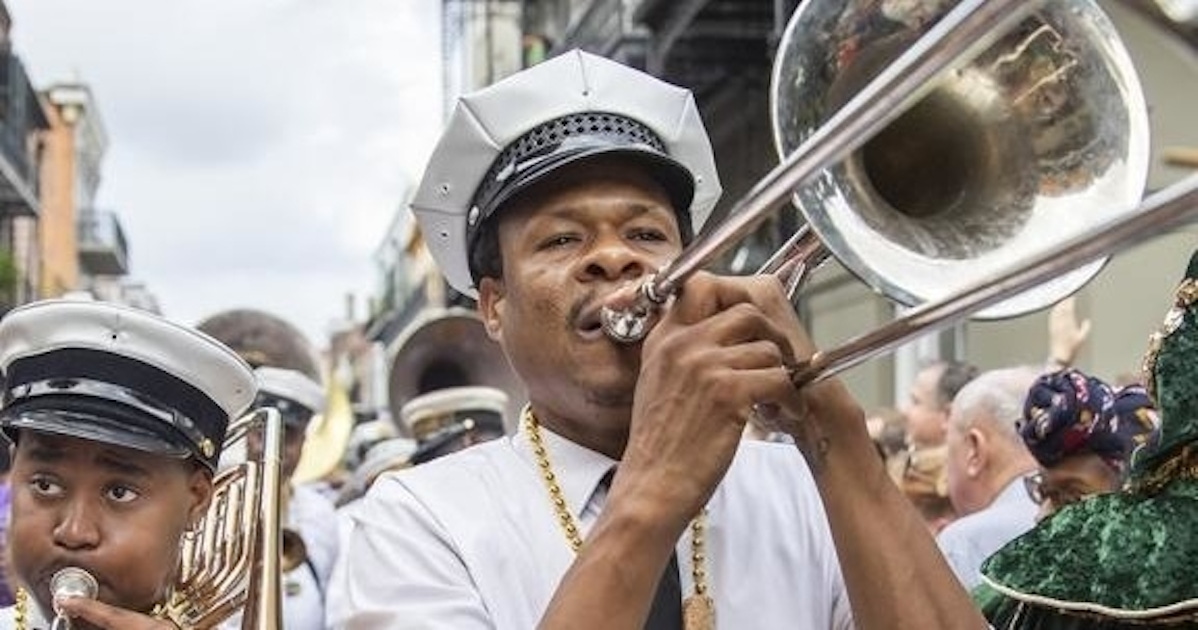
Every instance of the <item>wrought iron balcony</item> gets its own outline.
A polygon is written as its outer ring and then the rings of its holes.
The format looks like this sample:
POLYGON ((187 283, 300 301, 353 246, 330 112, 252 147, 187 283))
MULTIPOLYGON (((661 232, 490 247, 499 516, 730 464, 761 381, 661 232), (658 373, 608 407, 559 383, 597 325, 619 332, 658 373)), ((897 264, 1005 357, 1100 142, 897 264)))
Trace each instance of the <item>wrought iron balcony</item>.
POLYGON ((126 239, 117 216, 112 212, 93 210, 86 210, 80 214, 77 220, 78 247, 81 270, 88 275, 124 275, 128 273, 128 252, 126 239))
POLYGON ((48 121, 35 91, 19 58, 11 53, 0 53, 0 214, 37 215, 40 210, 38 195, 38 140, 35 134, 40 130, 48 129, 48 121))
POLYGON ((632 19, 632 0, 592 0, 567 26, 556 47, 555 53, 578 47, 641 68, 644 64, 645 32, 637 28, 632 19))

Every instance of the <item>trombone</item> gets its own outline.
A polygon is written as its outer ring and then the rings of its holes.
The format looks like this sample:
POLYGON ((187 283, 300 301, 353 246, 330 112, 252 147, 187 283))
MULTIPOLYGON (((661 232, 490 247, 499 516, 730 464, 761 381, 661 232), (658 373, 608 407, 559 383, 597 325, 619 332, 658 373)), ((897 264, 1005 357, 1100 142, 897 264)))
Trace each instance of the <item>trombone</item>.
MULTIPOLYGON (((785 275, 788 293, 822 260, 832 254, 881 293, 917 309, 905 317, 791 368, 796 386, 826 378, 915 337, 987 308, 991 317, 1007 317, 1041 308, 1076 290, 1098 271, 1104 256, 1191 221, 1198 206, 1198 179, 1192 178, 1137 205, 1147 176, 1147 111, 1133 67, 1103 13, 1089 0, 976 0, 881 3, 858 0, 836 3, 813 1, 800 6, 788 26, 775 65, 772 100, 775 136, 784 160, 732 207, 727 220, 699 237, 675 259, 645 281, 629 308, 604 311, 604 330, 614 340, 633 343, 647 334, 653 316, 691 275, 727 251, 794 196, 808 223, 761 270, 785 275), (911 196, 900 168, 910 159, 911 143, 890 151, 875 149, 880 139, 918 136, 907 117, 916 112, 935 123, 952 122, 952 116, 927 112, 948 83, 960 86, 955 93, 980 111, 982 139, 964 170, 991 176, 986 194, 970 194, 968 182, 943 193, 949 209, 918 207, 926 198, 887 205, 887 193, 911 196), (874 53, 903 42, 902 34, 866 32, 878 22, 903 20, 882 14, 882 5, 906 4, 908 22, 930 23, 938 11, 944 15, 824 122, 820 104, 786 102, 782 90, 821 81, 843 56, 859 53, 848 41, 874 53), (1045 232, 1074 234, 1062 244, 1028 237, 1032 220, 1045 232), (1126 109, 1091 111, 1078 108, 1117 100, 1126 109), (1099 227, 1079 227, 1076 218, 1097 215, 1099 227), (1059 121, 1058 127, 1018 144, 1023 137, 1059 121), (860 181, 880 170, 888 181, 860 181), (865 201, 860 216, 844 211, 865 201), (942 229, 948 218, 958 218, 961 225, 942 229), (982 56, 987 66, 965 65, 982 56), (1018 163, 999 163, 1010 152, 1018 163), (820 50, 794 50, 810 42, 820 50), (1043 169, 1027 174, 1026 162, 1043 169), (1068 137, 1079 128, 1092 135, 1068 137), (1005 198, 992 191, 1013 188, 1005 198), (1001 117, 1024 116, 1012 124, 1001 117), (1080 46, 1094 58, 1075 53, 1080 46)), ((830 87, 843 89, 857 77, 835 77, 830 87)))
POLYGON ((809 359, 790 369, 792 382, 799 385, 820 381, 894 348, 930 330, 935 330, 1089 263, 1099 260, 1115 251, 1139 244, 1163 233, 1183 226, 1198 218, 1198 175, 1191 175, 1181 182, 1149 197, 1129 216, 1110 221, 1068 240, 1058 249, 1046 252, 1026 262, 984 278, 940 301, 919 306, 905 316, 826 352, 818 352, 809 359))

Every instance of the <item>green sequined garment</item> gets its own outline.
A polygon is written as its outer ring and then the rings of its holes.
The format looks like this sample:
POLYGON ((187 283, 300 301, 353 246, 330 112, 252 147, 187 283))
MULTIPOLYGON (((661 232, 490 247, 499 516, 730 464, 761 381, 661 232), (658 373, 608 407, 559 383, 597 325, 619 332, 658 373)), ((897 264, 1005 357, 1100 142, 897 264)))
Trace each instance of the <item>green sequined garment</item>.
POLYGON ((1025 601, 1053 600, 1076 611, 1108 609, 1108 616, 1117 617, 1160 609, 1159 617, 1175 616, 1177 608, 1198 611, 1198 556, 1181 550, 1198 550, 1198 482, 1175 482, 1153 497, 1124 493, 1100 496, 1069 506, 1024 535, 1016 539, 984 563, 982 570, 985 581, 1025 601))
POLYGON ((1195 252, 1160 331, 1151 337, 1145 361, 1145 377, 1160 412, 1160 430, 1133 456, 1129 488, 1118 493, 1092 498, 1065 508, 1000 550, 982 565, 983 584, 974 595, 995 629, 1054 630, 1144 628, 1198 628, 1198 256, 1195 252))
POLYGON ((983 584, 974 591, 974 596, 994 630, 1130 630, 1198 628, 1198 621, 1191 617, 1167 621, 1162 619, 1146 620, 1122 620, 1099 616, 1074 613, 1066 613, 1053 609, 1030 604, 1006 597, 983 584))

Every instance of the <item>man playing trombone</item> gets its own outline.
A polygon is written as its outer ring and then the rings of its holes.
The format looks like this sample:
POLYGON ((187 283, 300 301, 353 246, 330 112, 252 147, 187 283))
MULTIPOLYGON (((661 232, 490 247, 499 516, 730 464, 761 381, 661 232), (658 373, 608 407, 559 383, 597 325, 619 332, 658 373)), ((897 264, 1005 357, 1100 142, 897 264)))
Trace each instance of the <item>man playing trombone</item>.
POLYGON ((437 262, 455 289, 478 297, 481 317, 527 386, 530 400, 517 434, 381 478, 364 500, 330 594, 330 622, 337 628, 733 628, 970 628, 984 624, 940 556, 926 528, 887 475, 869 440, 861 409, 835 379, 797 390, 788 369, 815 351, 776 279, 696 275, 687 281, 641 345, 611 342, 601 327, 601 307, 627 301, 638 282, 673 258, 703 224, 720 191, 710 145, 689 92, 602 58, 575 51, 536 66, 461 100, 426 172, 413 206, 437 262), (742 427, 751 413, 765 413, 800 446, 741 442, 742 427))
POLYGON ((0 428, 13 445, 11 542, 11 577, 19 587, 16 606, 0 611, 0 628, 49 630, 56 615, 73 621, 69 627, 80 629, 136 630, 177 627, 154 612, 169 598, 178 571, 182 538, 194 534, 213 496, 213 477, 229 421, 240 416, 255 398, 253 371, 233 352, 207 336, 140 310, 99 302, 51 301, 24 306, 8 313, 0 323, 0 365, 5 379, 0 428), (61 597, 87 581, 91 575, 92 592, 80 597, 61 597), (67 592, 51 585, 67 584, 67 592))

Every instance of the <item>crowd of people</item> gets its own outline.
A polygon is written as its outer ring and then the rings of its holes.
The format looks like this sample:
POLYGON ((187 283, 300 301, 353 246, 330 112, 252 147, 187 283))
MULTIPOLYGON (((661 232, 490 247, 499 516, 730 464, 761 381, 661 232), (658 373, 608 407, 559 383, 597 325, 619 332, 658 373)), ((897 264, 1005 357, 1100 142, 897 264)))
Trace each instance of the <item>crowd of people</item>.
POLYGON ((221 453, 229 424, 254 407, 272 407, 282 418, 283 527, 300 545, 283 578, 281 628, 713 629, 770 628, 1115 628, 1198 623, 1192 563, 1198 424, 1190 367, 1194 361, 1198 264, 1192 262, 1163 328, 1153 339, 1142 383, 1115 387, 1073 365, 1089 331, 1065 302, 1053 312, 1047 364, 981 370, 962 362, 934 362, 918 372, 905 404, 869 417, 837 378, 796 387, 794 369, 817 351, 776 277, 696 274, 654 315, 643 343, 617 344, 603 332, 604 308, 629 304, 640 281, 675 257, 702 230, 721 192, 709 141, 690 92, 601 57, 576 50, 459 99, 412 205, 431 252, 452 288, 477 300, 479 316, 526 386, 528 401, 511 434, 503 434, 503 393, 444 391, 404 406, 405 437, 377 425, 361 427, 346 457, 353 471, 339 489, 292 481, 311 419, 326 406, 322 385, 300 371, 250 362, 211 336, 136 310, 95 302, 49 301, 18 308, 0 320, 0 368, 5 376, 0 428, 12 445, 4 495, 7 595, 0 627, 47 629, 65 619, 76 628, 177 628, 187 592, 177 584, 185 540, 196 537, 228 459, 260 459, 264 436, 251 433, 243 453, 221 453), (66 568, 82 569, 95 578, 91 596, 63 596, 56 584, 66 568))

